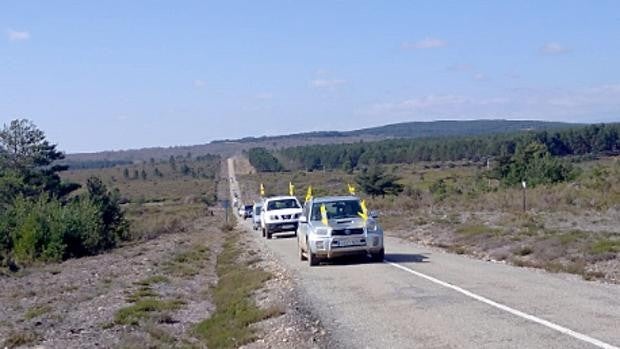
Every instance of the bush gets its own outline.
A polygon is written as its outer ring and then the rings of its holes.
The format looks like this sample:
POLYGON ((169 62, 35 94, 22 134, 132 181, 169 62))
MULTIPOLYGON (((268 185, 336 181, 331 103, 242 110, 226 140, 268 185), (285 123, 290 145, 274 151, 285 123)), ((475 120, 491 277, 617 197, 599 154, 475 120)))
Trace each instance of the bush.
POLYGON ((0 217, 0 250, 2 263, 6 265, 10 257, 21 264, 29 264, 35 261, 59 261, 69 258, 96 254, 115 246, 126 230, 127 225, 114 195, 101 187, 96 186, 100 191, 92 192, 90 184, 88 194, 65 203, 54 197, 42 195, 32 200, 19 195, 12 204, 0 217))
POLYGON ((552 157, 546 146, 542 142, 533 141, 533 142, 517 147, 515 154, 509 157, 500 158, 500 165, 497 167, 495 175, 506 185, 511 186, 519 183, 523 180, 526 180, 529 186, 534 187, 541 184, 549 184, 567 181, 575 178, 578 173, 570 163, 552 157))

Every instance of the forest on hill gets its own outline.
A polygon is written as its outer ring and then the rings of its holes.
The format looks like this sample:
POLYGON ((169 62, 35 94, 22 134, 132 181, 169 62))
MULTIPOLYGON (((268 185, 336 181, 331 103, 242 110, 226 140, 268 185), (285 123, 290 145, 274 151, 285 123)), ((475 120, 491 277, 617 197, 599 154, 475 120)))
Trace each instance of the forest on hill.
POLYGON ((572 155, 598 155, 616 153, 620 150, 620 124, 600 124, 560 130, 461 137, 418 139, 394 139, 368 143, 364 142, 345 144, 319 145, 292 147, 272 152, 270 157, 264 149, 258 150, 253 149, 248 153, 250 161, 257 170, 266 172, 285 167, 290 170, 301 169, 310 171, 320 169, 342 169, 350 171, 378 164, 410 163, 424 161, 468 161, 479 162, 492 158, 496 164, 497 177, 511 183, 517 181, 527 172, 536 173, 535 177, 546 178, 553 182, 570 178, 571 167, 557 158, 572 155), (258 158, 255 154, 262 154, 258 158))
POLYGON ((152 158, 159 160, 190 153, 195 155, 216 154, 227 157, 252 148, 260 147, 268 149, 276 149, 319 144, 334 144, 351 143, 361 141, 367 142, 398 138, 419 138, 465 136, 529 131, 552 130, 568 128, 578 125, 569 123, 527 120, 499 120, 452 120, 421 122, 408 122, 361 129, 348 131, 322 131, 290 134, 275 136, 247 137, 240 139, 229 139, 214 141, 206 144, 166 147, 157 147, 89 153, 68 154, 62 164, 68 165, 72 168, 97 168, 110 167, 116 164, 124 165, 130 162, 143 162, 148 161, 152 158))

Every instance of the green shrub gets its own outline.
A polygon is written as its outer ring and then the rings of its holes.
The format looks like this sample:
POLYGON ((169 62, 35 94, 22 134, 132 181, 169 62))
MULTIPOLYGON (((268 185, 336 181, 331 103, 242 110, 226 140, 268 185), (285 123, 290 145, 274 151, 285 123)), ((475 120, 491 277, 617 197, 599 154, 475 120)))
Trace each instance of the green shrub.
POLYGON ((46 261, 58 261, 73 257, 77 257, 96 254, 115 246, 126 230, 127 225, 121 212, 117 197, 107 191, 103 185, 93 180, 95 190, 91 190, 91 181, 89 181, 89 193, 65 203, 54 197, 43 195, 33 199, 18 196, 2 215, 0 239, 0 245, 3 265, 11 257, 20 264, 29 264, 37 260, 46 261))

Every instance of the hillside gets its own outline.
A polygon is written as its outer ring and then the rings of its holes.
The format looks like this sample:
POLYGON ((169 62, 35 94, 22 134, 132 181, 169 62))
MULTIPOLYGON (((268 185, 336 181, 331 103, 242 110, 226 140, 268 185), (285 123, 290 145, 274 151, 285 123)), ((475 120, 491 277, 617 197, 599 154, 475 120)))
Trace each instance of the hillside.
POLYGON ((273 136, 251 137, 234 140, 219 140, 205 144, 185 146, 148 148, 90 153, 68 154, 65 163, 76 164, 83 162, 120 161, 146 161, 151 158, 162 159, 174 156, 191 154, 198 155, 209 153, 230 156, 254 147, 281 148, 303 145, 343 143, 347 143, 361 141, 374 141, 393 138, 411 138, 476 135, 535 130, 567 128, 578 124, 555 122, 524 120, 501 120, 453 120, 422 122, 408 122, 348 131, 330 131, 312 132, 273 136))
POLYGON ((422 122, 410 122, 400 123, 345 132, 344 135, 366 136, 364 135, 383 136, 393 138, 412 138, 473 135, 505 133, 523 131, 566 128, 579 125, 570 123, 524 120, 469 120, 465 121, 451 120, 440 120, 442 121, 422 122))

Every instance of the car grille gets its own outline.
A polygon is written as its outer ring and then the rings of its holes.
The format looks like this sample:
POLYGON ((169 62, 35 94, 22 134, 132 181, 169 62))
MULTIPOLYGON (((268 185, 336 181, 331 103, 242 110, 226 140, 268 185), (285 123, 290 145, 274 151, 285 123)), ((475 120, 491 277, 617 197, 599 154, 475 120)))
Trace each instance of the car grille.
POLYGON ((332 230, 332 236, 340 236, 355 235, 359 235, 364 233, 364 229, 362 228, 355 228, 351 229, 336 229, 332 230))
POLYGON ((292 215, 282 215, 282 217, 281 215, 282 219, 291 219, 292 215))

